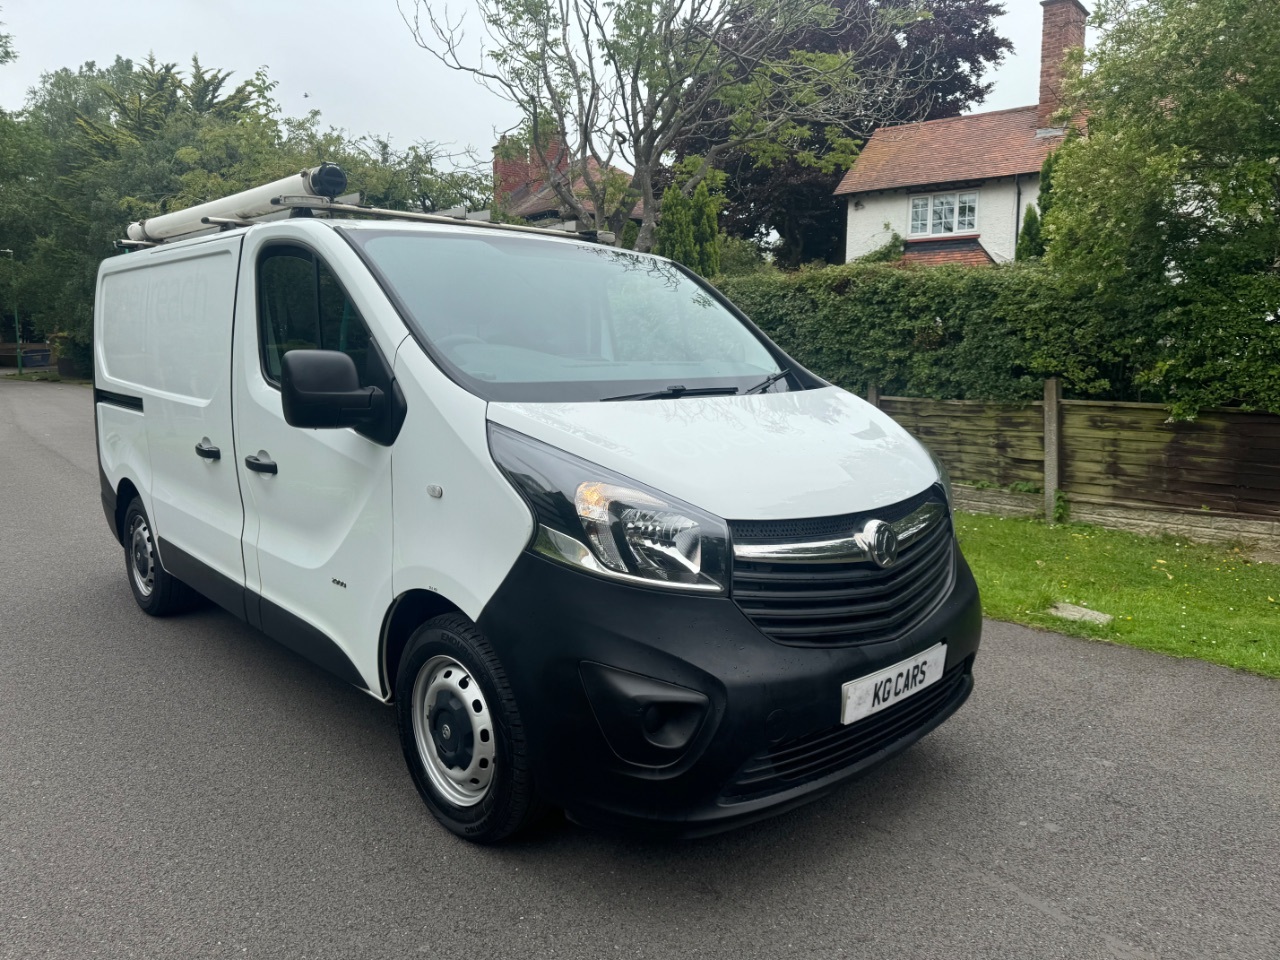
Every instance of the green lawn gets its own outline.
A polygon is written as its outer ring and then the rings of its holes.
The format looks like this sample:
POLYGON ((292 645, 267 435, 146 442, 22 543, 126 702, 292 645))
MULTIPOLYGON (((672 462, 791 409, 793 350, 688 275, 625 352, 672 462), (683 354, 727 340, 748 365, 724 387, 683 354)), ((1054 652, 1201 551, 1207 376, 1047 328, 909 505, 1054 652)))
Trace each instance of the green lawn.
POLYGON ((1177 537, 1152 538, 1080 524, 1047 525, 1040 521, 956 513, 956 525, 963 550, 979 582, 985 615, 1076 635, 1123 643, 1182 657, 1193 657, 1270 676, 1280 676, 1280 564, 1250 562, 1238 549, 1189 543, 1177 537), (1068 602, 1115 616, 1107 626, 1063 620, 1046 612, 1055 602, 1068 602))

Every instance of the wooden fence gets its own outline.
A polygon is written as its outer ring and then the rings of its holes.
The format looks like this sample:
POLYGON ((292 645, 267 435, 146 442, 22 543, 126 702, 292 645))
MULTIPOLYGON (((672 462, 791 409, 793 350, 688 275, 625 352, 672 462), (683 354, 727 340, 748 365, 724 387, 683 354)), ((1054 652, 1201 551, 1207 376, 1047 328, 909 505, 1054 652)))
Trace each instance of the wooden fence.
POLYGON ((1050 514, 1059 489, 1072 501, 1245 518, 1280 520, 1280 416, 1225 410, 1206 411, 1195 422, 1167 422, 1167 410, 1158 404, 1062 400, 1057 381, 1047 382, 1044 401, 1020 404, 871 397, 890 415, 934 449, 960 483, 1042 490, 1050 514))

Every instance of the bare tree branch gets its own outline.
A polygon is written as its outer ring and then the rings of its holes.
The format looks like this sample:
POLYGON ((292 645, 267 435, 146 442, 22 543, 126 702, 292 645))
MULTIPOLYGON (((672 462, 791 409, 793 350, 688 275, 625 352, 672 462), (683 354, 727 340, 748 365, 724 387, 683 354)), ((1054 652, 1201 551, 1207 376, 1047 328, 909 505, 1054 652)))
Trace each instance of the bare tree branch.
POLYGON ((902 107, 933 79, 928 52, 906 46, 904 28, 927 13, 924 0, 898 5, 890 15, 874 2, 853 2, 837 8, 822 0, 648 0, 642 3, 605 0, 474 0, 484 33, 478 41, 468 41, 463 17, 454 18, 439 0, 397 0, 401 16, 416 42, 446 67, 469 75, 523 112, 532 152, 564 210, 581 220, 620 230, 638 205, 642 215, 638 248, 648 249, 656 221, 655 181, 676 143, 691 137, 715 138, 681 189, 691 192, 729 150, 798 142, 816 130, 835 129, 854 139, 889 118, 902 119, 902 107), (849 42, 838 54, 806 53, 795 39, 824 34, 849 42), (629 175, 615 169, 615 160, 632 166, 629 175))

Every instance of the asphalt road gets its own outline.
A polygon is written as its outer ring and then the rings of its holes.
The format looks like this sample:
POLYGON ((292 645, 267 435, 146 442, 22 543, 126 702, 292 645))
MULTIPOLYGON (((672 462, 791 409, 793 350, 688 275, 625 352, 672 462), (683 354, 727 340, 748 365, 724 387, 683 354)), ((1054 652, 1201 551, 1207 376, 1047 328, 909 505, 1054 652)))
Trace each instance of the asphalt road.
POLYGON ((972 699, 950 722, 902 756, 817 804, 742 831, 697 842, 657 843, 607 836, 555 821, 525 842, 496 849, 473 848, 438 827, 418 799, 400 757, 393 713, 215 609, 161 622, 136 609, 99 505, 88 387, 0 382, 0 958, 394 957, 911 958, 1280 958, 1280 684, 1201 664, 989 622, 972 699))

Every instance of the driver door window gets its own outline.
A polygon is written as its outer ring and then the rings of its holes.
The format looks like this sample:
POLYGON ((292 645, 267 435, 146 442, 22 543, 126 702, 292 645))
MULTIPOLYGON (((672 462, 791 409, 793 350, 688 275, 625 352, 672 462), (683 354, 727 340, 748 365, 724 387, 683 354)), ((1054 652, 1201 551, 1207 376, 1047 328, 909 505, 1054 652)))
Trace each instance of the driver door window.
POLYGON ((280 379, 281 357, 291 349, 321 349, 342 351, 352 357, 360 374, 362 386, 370 385, 369 372, 370 339, 368 328, 332 272, 310 251, 296 247, 273 247, 265 252, 258 265, 258 301, 262 370, 267 380, 278 387, 280 379))

